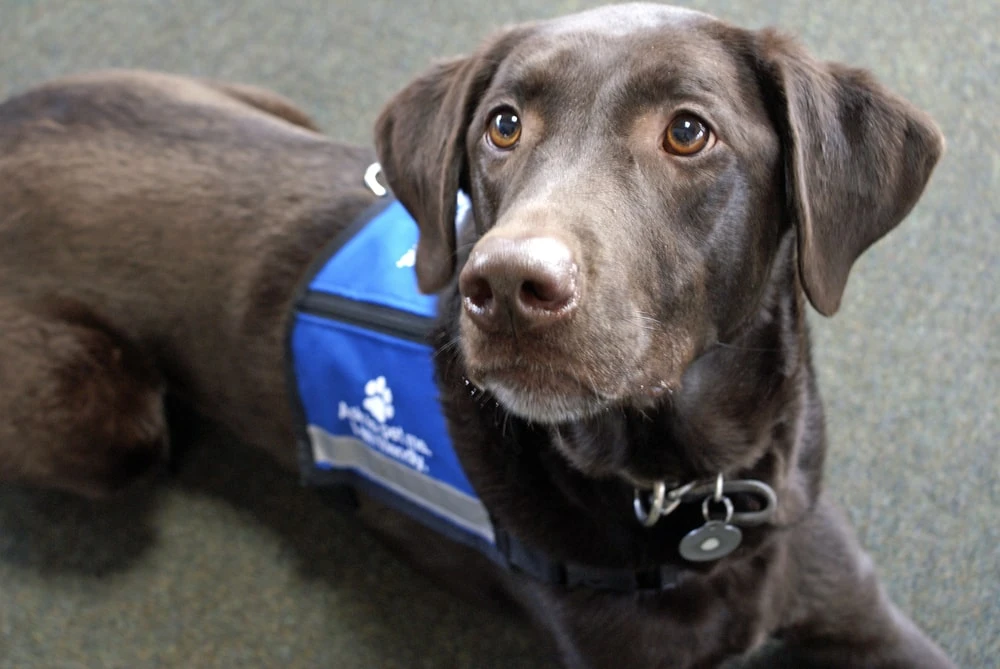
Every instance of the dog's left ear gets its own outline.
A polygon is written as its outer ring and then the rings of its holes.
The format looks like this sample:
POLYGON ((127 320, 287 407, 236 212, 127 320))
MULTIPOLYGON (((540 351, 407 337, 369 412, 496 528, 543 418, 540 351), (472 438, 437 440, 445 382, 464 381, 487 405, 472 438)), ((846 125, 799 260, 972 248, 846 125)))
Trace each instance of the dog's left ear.
POLYGON ((817 311, 829 317, 838 310, 851 267, 860 254, 900 223, 918 200, 944 148, 944 139, 930 117, 878 84, 867 72, 836 64, 817 62, 794 42, 768 29, 757 34, 756 62, 783 145, 789 214, 797 229, 799 272, 805 293, 817 311))

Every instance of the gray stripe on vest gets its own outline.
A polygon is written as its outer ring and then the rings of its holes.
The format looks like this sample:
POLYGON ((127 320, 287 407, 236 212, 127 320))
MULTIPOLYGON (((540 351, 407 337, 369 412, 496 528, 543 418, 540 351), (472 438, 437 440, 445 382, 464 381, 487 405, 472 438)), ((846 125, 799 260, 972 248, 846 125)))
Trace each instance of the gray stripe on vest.
POLYGON ((308 428, 316 462, 326 463, 337 468, 353 469, 418 505, 424 507, 472 533, 482 537, 491 543, 495 543, 493 528, 485 508, 480 501, 463 492, 418 472, 375 451, 356 438, 332 435, 321 427, 310 424, 308 428))

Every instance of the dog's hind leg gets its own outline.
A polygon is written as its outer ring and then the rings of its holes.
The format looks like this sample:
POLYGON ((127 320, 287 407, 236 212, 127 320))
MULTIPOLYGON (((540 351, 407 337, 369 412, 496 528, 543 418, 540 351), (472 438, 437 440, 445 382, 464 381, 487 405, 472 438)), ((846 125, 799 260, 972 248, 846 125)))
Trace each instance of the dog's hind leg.
POLYGON ((791 544, 797 579, 793 601, 782 637, 795 659, 795 666, 862 669, 955 669, 955 665, 890 600, 878 580, 871 560, 859 545, 846 521, 832 505, 821 499, 814 513, 796 529, 791 544))
POLYGON ((167 441, 163 384, 154 366, 127 340, 79 305, 57 303, 29 306, 0 299, 0 481, 63 489, 90 496, 104 495, 125 486, 165 456, 167 441))

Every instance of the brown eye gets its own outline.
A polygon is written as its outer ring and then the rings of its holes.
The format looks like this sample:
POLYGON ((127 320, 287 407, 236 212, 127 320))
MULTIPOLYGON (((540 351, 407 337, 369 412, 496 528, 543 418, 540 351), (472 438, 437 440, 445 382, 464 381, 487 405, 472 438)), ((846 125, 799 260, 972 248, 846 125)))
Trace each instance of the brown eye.
POLYGON ((663 144, 665 150, 670 153, 681 156, 690 156, 704 149, 707 145, 711 137, 711 132, 707 125, 698 117, 687 113, 682 113, 673 118, 668 125, 663 144))
POLYGON ((487 136, 490 143, 497 148, 505 150, 513 148, 520 138, 521 132, 521 121, 519 115, 513 110, 508 108, 497 112, 490 121, 487 131, 487 136))

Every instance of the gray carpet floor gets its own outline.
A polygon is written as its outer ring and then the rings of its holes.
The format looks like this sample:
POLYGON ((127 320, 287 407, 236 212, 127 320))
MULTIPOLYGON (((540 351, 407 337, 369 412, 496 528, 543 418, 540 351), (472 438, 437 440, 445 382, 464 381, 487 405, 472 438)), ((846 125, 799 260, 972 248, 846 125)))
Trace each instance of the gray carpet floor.
MULTIPOLYGON (((831 442, 828 487, 848 510, 895 599, 966 668, 1000 667, 1000 297, 1000 5, 992 0, 926 2, 855 0, 839 3, 705 0, 687 3, 748 26, 782 25, 824 57, 869 67, 889 85, 935 115, 950 145, 925 197, 903 226, 863 258, 852 276, 843 309, 834 319, 813 318, 831 442)), ((86 504, 63 496, 0 488, 0 669, 150 667, 498 668, 551 666, 532 635, 516 623, 476 609, 443 593, 390 555, 355 524, 298 489, 295 479, 222 435, 203 428, 193 433, 194 453, 182 474, 110 504, 86 504)), ((467 1, 308 0, 221 2, 214 0, 0 0, 0 96, 63 73, 107 66, 145 67, 250 82, 274 88, 297 100, 335 138, 364 143, 379 104, 434 57, 468 51, 496 24, 578 10, 591 2, 467 1)))

